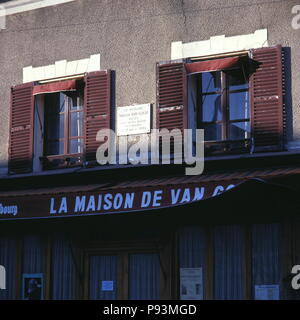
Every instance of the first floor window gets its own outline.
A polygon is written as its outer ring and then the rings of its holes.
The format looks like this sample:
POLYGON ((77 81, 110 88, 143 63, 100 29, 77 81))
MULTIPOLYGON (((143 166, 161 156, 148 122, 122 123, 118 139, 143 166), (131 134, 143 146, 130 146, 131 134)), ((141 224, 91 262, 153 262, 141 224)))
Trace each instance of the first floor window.
POLYGON ((112 81, 111 70, 94 71, 65 78, 61 77, 41 80, 18 85, 11 88, 11 124, 9 142, 9 174, 40 172, 44 170, 77 166, 97 166, 96 153, 99 146, 104 143, 96 140, 98 130, 111 128, 112 113, 111 102, 112 104, 111 89, 112 81))
POLYGON ((214 153, 215 152, 233 151, 237 149, 240 151, 244 148, 246 150, 250 143, 250 111, 249 90, 248 77, 243 67, 238 67, 226 70, 202 72, 189 75, 189 105, 193 106, 193 110, 195 127, 199 129, 204 129, 206 151, 214 153))

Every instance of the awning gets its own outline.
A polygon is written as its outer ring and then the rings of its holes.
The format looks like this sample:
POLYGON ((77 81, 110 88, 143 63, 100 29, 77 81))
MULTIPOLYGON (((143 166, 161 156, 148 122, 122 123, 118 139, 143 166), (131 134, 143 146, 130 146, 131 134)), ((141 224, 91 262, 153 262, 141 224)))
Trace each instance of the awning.
POLYGON ((223 70, 238 66, 240 59, 240 57, 230 57, 228 58, 218 59, 202 61, 198 62, 189 63, 185 64, 186 70, 188 74, 204 72, 215 71, 223 70))
POLYGON ((122 213, 137 212, 184 206, 203 201, 212 201, 226 197, 234 200, 234 197, 240 197, 241 190, 249 192, 248 199, 255 200, 250 198, 251 194, 259 196, 264 193, 260 191, 268 187, 269 190, 279 190, 276 194, 276 199, 282 200, 278 196, 283 189, 293 199, 300 199, 298 191, 283 185, 277 187, 278 178, 300 175, 300 167, 283 167, 264 169, 240 170, 214 173, 195 176, 184 176, 128 180, 113 183, 107 182, 96 184, 49 188, 33 189, 0 192, 0 220, 31 219, 85 216, 122 213))
POLYGON ((43 84, 34 86, 33 89, 33 95, 43 94, 48 93, 52 93, 66 91, 72 91, 76 90, 76 80, 72 79, 74 80, 61 81, 43 84))

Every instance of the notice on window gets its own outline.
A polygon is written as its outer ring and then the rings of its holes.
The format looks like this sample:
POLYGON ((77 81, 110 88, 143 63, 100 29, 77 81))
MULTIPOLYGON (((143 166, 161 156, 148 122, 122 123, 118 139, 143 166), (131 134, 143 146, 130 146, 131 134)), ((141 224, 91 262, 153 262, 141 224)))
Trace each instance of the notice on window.
POLYGON ((255 300, 279 300, 279 285, 255 285, 255 300))
POLYGON ((136 105, 121 107, 117 107, 116 118, 117 135, 120 136, 126 135, 145 134, 150 132, 151 128, 151 104, 143 104, 141 105, 136 105))
POLYGON ((101 291, 113 291, 114 289, 114 281, 108 280, 110 281, 104 280, 106 281, 101 281, 101 291))
POLYGON ((202 268, 180 268, 180 299, 183 300, 203 300, 203 275, 202 268))

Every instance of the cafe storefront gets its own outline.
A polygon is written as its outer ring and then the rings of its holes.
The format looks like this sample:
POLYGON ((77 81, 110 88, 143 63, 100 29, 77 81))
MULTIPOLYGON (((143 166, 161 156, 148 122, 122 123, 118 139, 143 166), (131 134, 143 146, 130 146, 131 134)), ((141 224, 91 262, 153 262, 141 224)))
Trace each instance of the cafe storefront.
POLYGON ((0 197, 0 216, 2 227, 0 243, 0 263, 7 269, 7 289, 0 291, 0 299, 209 299, 284 299, 297 298, 297 291, 291 289, 291 269, 299 257, 299 235, 300 221, 296 214, 299 207, 299 195, 296 187, 300 172, 297 166, 264 169, 253 169, 204 174, 200 176, 170 176, 118 181, 113 183, 102 182, 78 185, 7 191, 2 191, 0 197), (30 287, 35 287, 35 294, 31 293, 30 287))

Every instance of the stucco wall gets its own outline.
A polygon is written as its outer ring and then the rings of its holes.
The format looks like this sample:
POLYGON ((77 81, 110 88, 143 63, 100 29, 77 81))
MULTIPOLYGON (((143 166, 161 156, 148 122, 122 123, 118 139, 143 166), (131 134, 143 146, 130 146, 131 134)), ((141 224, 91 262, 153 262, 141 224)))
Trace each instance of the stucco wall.
POLYGON ((0 110, 1 131, 0 138, 0 166, 5 167, 7 158, 10 90, 11 86, 22 82, 22 68, 30 65, 34 67, 52 64, 58 60, 74 60, 87 58, 92 54, 101 53, 101 69, 111 69, 116 71, 116 105, 121 106, 136 103, 155 102, 155 62, 170 59, 172 41, 181 41, 185 42, 206 40, 213 36, 225 34, 227 36, 252 33, 258 29, 268 28, 269 45, 281 44, 291 48, 292 76, 292 97, 293 111, 288 111, 288 138, 300 139, 300 34, 300 30, 294 30, 291 26, 292 15, 291 11, 293 6, 298 4, 299 0, 287 0, 281 1, 269 0, 150 0, 79 0, 69 3, 8 16, 5 30, 0 30, 0 87, 1 91, 0 110))

